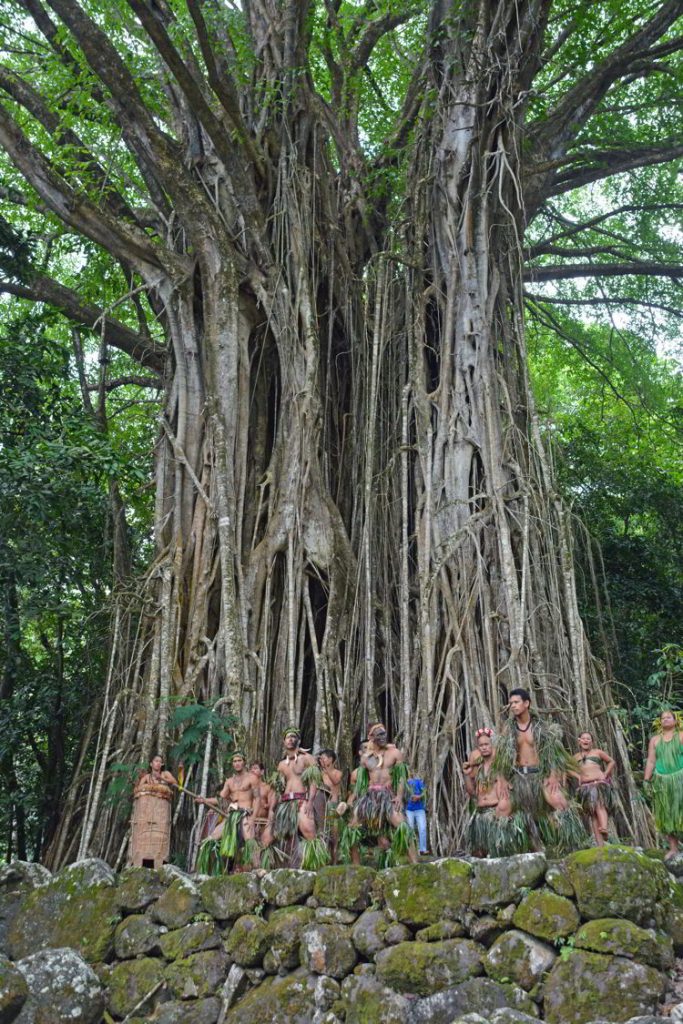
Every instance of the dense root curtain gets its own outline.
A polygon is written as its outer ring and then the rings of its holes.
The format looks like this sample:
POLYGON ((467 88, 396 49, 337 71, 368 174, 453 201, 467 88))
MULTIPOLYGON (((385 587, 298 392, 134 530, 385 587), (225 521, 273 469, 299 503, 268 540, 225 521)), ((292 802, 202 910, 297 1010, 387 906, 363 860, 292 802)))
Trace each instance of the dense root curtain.
MULTIPOLYGON (((540 63, 548 0, 433 6, 427 50, 406 96, 403 125, 393 140, 405 175, 403 200, 389 194, 360 146, 353 80, 380 36, 402 20, 378 17, 348 33, 332 19, 337 49, 325 52, 334 103, 325 103, 301 68, 310 42, 311 20, 305 5, 249 4, 244 30, 257 60, 250 68, 251 82, 233 93, 231 34, 208 33, 200 4, 189 4, 207 77, 171 42, 182 34, 170 11, 131 1, 167 82, 168 117, 183 148, 159 130, 107 38, 71 0, 53 1, 93 71, 112 92, 111 108, 159 208, 160 241, 152 250, 144 233, 89 234, 127 262, 147 293, 165 335, 165 402, 156 443, 156 558, 138 588, 122 588, 114 601, 109 670, 50 857, 53 863, 87 852, 122 857, 126 822, 104 795, 112 763, 142 761, 173 742, 168 723, 177 704, 196 702, 234 716, 250 754, 273 761, 283 725, 300 723, 307 745, 332 744, 348 766, 370 719, 382 716, 418 771, 428 780, 433 843, 444 852, 463 835, 465 799, 459 767, 480 724, 499 724, 510 687, 528 687, 539 710, 561 720, 569 743, 587 725, 617 758, 622 827, 641 839, 648 828, 630 780, 627 752, 601 667, 591 656, 577 607, 570 520, 554 488, 552 469, 529 389, 522 312, 522 238, 528 216, 524 174, 526 100, 540 63)), ((204 792, 221 752, 208 733, 203 739, 193 787, 204 792)))

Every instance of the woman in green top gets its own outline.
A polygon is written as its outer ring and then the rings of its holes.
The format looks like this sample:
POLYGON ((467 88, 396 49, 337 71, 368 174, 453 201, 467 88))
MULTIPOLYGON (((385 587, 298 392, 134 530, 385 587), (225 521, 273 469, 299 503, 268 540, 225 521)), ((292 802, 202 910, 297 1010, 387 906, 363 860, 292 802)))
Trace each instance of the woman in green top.
POLYGON ((670 710, 664 710, 660 716, 661 731, 650 739, 644 775, 645 782, 652 780, 653 807, 657 831, 666 836, 669 846, 665 859, 670 859, 679 853, 679 841, 683 836, 683 731, 675 713, 670 710))

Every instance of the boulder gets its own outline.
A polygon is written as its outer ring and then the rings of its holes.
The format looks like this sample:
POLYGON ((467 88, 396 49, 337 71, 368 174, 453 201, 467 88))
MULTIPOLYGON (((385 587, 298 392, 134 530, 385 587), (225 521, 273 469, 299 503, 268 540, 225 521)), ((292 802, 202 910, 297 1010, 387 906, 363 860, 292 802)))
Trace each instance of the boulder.
POLYGON ((551 969, 557 955, 554 949, 532 936, 517 930, 511 930, 502 934, 493 944, 484 959, 484 968, 488 976, 499 982, 513 982, 528 991, 533 989, 541 980, 544 974, 551 969))
POLYGON ((333 923, 344 925, 349 925, 355 923, 359 913, 339 907, 318 906, 314 911, 315 919, 322 922, 333 923))
POLYGON ((116 902, 115 877, 111 869, 102 861, 91 859, 71 865, 47 882, 29 892, 22 901, 7 932, 7 946, 9 955, 16 961, 46 948, 72 948, 90 963, 106 961, 113 953, 114 931, 120 916, 116 902))
POLYGON ((574 898, 575 894, 574 887, 571 881, 565 861, 558 861, 549 865, 545 877, 545 883, 558 894, 570 898, 574 898))
POLYGON ((342 995, 346 1024, 404 1024, 409 1018, 409 1000, 385 986, 372 975, 354 975, 345 979, 342 985, 342 995))
POLYGON ((195 884, 189 878, 176 878, 165 891, 161 897, 152 905, 150 912, 152 919, 171 929, 181 928, 188 924, 191 920, 202 908, 199 892, 195 884))
POLYGON ((387 928, 385 935, 385 941, 387 945, 396 945, 402 942, 411 941, 412 935, 410 930, 406 925, 396 922, 392 922, 387 928))
POLYGON ((524 854, 512 857, 478 859, 473 862, 473 872, 470 903, 474 910, 488 910, 503 906, 518 899, 520 889, 531 889, 542 882, 547 866, 545 855, 541 852, 524 854))
POLYGON ((312 921, 315 912, 310 908, 299 906, 289 908, 282 908, 271 913, 267 923, 267 944, 268 950, 264 958, 263 966, 266 971, 273 974, 285 969, 290 970, 300 965, 300 954, 301 934, 304 927, 312 921))
POLYGON ((165 887, 156 871, 148 868, 130 867, 121 873, 116 895, 116 903, 124 913, 132 914, 143 910, 162 895, 165 891, 165 887))
POLYGON ((442 921, 417 931, 415 937, 417 941, 426 942, 442 941, 454 938, 465 936, 465 929, 464 925, 456 921, 442 921))
POLYGON ((402 866, 382 871, 379 877, 388 912, 393 919, 411 927, 419 928, 440 922, 444 919, 457 920, 470 900, 471 877, 472 869, 469 863, 456 859, 446 859, 438 862, 402 866))
POLYGON ((661 970, 667 970, 673 965, 674 957, 672 940, 669 936, 651 929, 643 929, 629 920, 617 918, 603 918, 590 921, 581 926, 574 939, 575 947, 590 950, 595 952, 628 957, 650 965, 661 970))
POLYGON ((23 974, 16 966, 4 957, 0 957, 0 1024, 8 1024, 15 1020, 27 998, 28 992, 27 984, 23 974))
POLYGON ((660 926, 664 921, 672 884, 665 867, 660 863, 631 848, 608 845, 579 851, 568 856, 565 861, 570 879, 574 888, 579 909, 585 918, 626 917, 643 927, 660 926))
POLYGON ((488 947, 501 933, 503 928, 500 922, 491 915, 483 915, 480 917, 474 917, 468 923, 467 929, 470 938, 488 947))
POLYGON ((344 909, 359 912, 367 908, 371 901, 371 895, 377 874, 372 868, 356 865, 327 866, 317 872, 313 892, 313 896, 319 906, 344 909))
POLYGON ((545 1019, 551 1024, 587 1024, 598 1019, 606 1021, 624 1022, 635 1016, 654 1012, 664 988, 664 976, 653 968, 621 957, 604 955, 582 950, 574 950, 557 959, 544 985, 544 1005, 545 1019))
POLYGON ((0 868, 0 954, 7 952, 7 933, 24 897, 27 893, 51 880, 52 874, 41 865, 30 862, 14 861, 0 868))
POLYGON ((513 923, 517 928, 527 932, 536 937, 552 941, 571 935, 579 925, 580 917, 575 905, 568 899, 548 889, 541 889, 530 893, 524 898, 513 915, 513 923))
POLYGON ((513 1008, 507 1007, 493 1011, 489 1017, 490 1024, 537 1024, 537 1019, 527 1014, 513 1008))
POLYGON ((159 1008, 154 1018, 154 1024, 216 1024, 221 1010, 221 1000, 214 997, 192 1001, 173 1001, 162 1004, 159 1008))
POLYGON ((357 955, 349 929, 338 925, 313 922, 303 928, 301 934, 300 957, 302 965, 314 974, 321 974, 337 979, 342 979, 352 971, 357 961, 357 955))
POLYGON ((213 920, 202 920, 193 922, 180 929, 173 930, 161 935, 158 943, 163 956, 168 960, 174 960, 182 958, 192 953, 221 947, 221 936, 213 920))
POLYGON ((339 994, 339 988, 331 979, 309 974, 305 968, 300 968, 284 977, 268 978, 238 1001, 226 1014, 223 1024, 292 1024, 312 1024, 330 1009, 339 994))
POLYGON ((159 990, 163 984, 165 965, 163 961, 155 958, 142 958, 137 960, 125 961, 112 968, 107 991, 107 1005, 111 1015, 123 1018, 133 1010, 144 997, 148 995, 148 999, 138 1011, 140 1014, 148 1012, 159 1001, 158 996, 159 990))
POLYGON ((159 948, 160 928, 146 916, 137 914, 129 916, 119 923, 114 934, 114 949, 116 958, 120 960, 132 959, 138 956, 152 953, 159 948))
POLYGON ((230 964, 227 956, 222 950, 210 950, 196 953, 167 965, 164 974, 169 990, 176 999, 199 999, 214 995, 227 977, 230 964))
POLYGON ((215 919, 227 921, 235 920, 240 916, 253 913, 263 902, 259 881, 254 873, 250 872, 207 879, 201 884, 201 894, 205 910, 215 919))
POLYGON ((385 935, 389 924, 385 915, 381 910, 366 910, 356 921, 351 932, 353 942, 360 955, 370 960, 380 950, 385 948, 385 935))
POLYGON ((19 961, 16 966, 23 976, 28 990, 28 996, 15 1020, 17 1024, 62 1024, 66 1021, 76 1020, 81 1024, 100 1024, 104 1007, 104 992, 98 977, 81 956, 72 949, 62 948, 58 949, 44 949, 19 961))
POLYGON ((496 1009, 507 1008, 518 1009, 532 1017, 536 1017, 538 1013, 534 1003, 524 991, 514 985, 504 985, 483 977, 474 977, 447 991, 412 1002, 410 1024, 452 1024, 454 1019, 465 1014, 478 1013, 487 1020, 496 1009))
POLYGON ((277 907, 285 907, 302 903, 312 894, 316 878, 316 872, 282 868, 268 871, 261 880, 260 886, 263 897, 266 902, 277 907))
POLYGON ((455 939, 441 942, 406 942, 379 952, 376 957, 377 979, 395 991, 409 995, 427 996, 453 987, 467 979, 483 972, 482 961, 485 949, 468 939, 455 939))
POLYGON ((233 924, 225 943, 225 950, 234 962, 243 967, 256 967, 261 965, 265 954, 269 946, 268 924, 259 915, 243 915, 233 924))

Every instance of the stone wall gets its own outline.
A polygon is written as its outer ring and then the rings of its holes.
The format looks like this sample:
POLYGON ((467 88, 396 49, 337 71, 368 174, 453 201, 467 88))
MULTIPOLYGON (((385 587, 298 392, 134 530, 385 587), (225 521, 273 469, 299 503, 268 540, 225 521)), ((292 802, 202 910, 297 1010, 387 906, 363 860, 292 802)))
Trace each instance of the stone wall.
POLYGON ((15 863, 0 871, 0 1024, 44 1024, 157 1021, 161 1024, 466 1024, 521 1024, 542 1018, 553 1024, 583 1024, 594 1021, 657 1021, 676 953, 683 953, 683 890, 658 860, 623 846, 582 851, 550 865, 541 853, 496 860, 451 859, 378 871, 365 867, 328 867, 316 873, 284 870, 211 878, 189 876, 170 866, 158 872, 131 868, 117 877, 101 860, 80 861, 54 876, 38 865, 15 863))

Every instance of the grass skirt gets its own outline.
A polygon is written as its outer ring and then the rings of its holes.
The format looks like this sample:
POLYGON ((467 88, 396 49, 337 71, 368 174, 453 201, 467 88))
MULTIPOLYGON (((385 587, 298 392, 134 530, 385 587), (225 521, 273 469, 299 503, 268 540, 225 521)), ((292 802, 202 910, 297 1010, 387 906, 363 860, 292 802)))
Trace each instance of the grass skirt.
POLYGON ((274 839, 279 841, 290 840, 297 836, 298 832, 298 819, 300 800, 295 800, 281 801, 277 804, 274 815, 273 830, 273 835, 274 839))
POLYGON ((545 846, 556 856, 563 856, 571 852, 587 847, 590 841, 578 810, 570 804, 567 809, 551 811, 539 820, 539 829, 545 846))
POLYGON ((366 793, 358 799, 355 805, 353 817, 358 826, 364 827, 368 832, 376 835, 385 834, 391 831, 390 817, 393 811, 392 802, 394 798, 391 789, 384 787, 380 789, 368 789, 366 793))
POLYGON ((653 811, 657 829, 660 834, 683 837, 683 770, 666 774, 659 774, 655 772, 652 778, 652 789, 653 811))
POLYGON ((495 808, 476 808, 471 816, 467 828, 467 848, 475 854, 492 857, 504 857, 527 852, 532 848, 525 815, 518 810, 508 817, 501 817, 496 814, 495 808))
POLYGON ((577 799, 582 810, 587 814, 592 814, 598 806, 603 805, 609 813, 613 810, 614 800, 614 792, 612 782, 596 781, 580 784, 577 791, 577 799))

